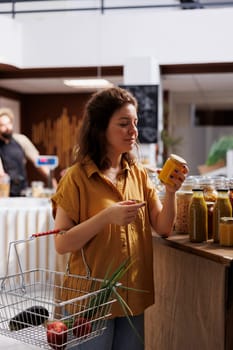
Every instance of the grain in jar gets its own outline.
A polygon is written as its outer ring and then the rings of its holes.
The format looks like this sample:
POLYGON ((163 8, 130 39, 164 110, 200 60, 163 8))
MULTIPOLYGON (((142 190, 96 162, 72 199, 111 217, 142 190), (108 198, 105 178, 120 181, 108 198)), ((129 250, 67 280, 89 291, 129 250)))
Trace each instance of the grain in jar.
POLYGON ((176 217, 175 226, 175 232, 178 233, 183 234, 187 234, 188 232, 188 223, 189 207, 191 200, 192 196, 192 192, 180 191, 179 190, 176 194, 177 213, 176 217))
POLYGON ((183 183, 180 190, 176 192, 176 200, 177 212, 174 229, 176 233, 182 234, 186 234, 188 233, 189 215, 189 207, 192 197, 193 194, 192 189, 196 181, 195 177, 193 176, 188 176, 183 183))

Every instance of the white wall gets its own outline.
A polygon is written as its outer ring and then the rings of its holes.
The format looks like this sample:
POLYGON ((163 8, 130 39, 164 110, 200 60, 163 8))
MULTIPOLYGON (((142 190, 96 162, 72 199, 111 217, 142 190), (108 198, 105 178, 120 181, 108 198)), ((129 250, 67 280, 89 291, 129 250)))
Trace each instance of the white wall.
POLYGON ((175 10, 131 10, 107 12, 103 15, 93 12, 69 12, 61 14, 19 15, 14 19, 1 16, 0 27, 0 33, 1 56, 5 56, 9 63, 14 63, 23 67, 38 67, 110 65, 122 65, 128 56, 153 56, 159 64, 195 63, 233 61, 232 35, 233 29, 233 8, 223 9, 198 9, 190 11, 175 10), (22 37, 19 29, 22 24, 22 37), (20 49, 22 39, 22 53, 20 49))
POLYGON ((19 66, 23 65, 22 56, 23 47, 22 38, 22 26, 19 22, 0 15, 0 63, 19 66))

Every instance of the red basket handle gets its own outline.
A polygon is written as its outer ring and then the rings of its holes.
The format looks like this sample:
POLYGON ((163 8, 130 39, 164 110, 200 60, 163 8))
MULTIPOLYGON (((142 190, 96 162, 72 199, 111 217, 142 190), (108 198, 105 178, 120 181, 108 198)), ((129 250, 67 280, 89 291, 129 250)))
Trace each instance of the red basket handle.
POLYGON ((32 234, 31 238, 32 237, 36 237, 35 238, 43 236, 46 236, 52 234, 56 234, 60 232, 63 232, 59 229, 55 229, 57 230, 53 230, 37 233, 32 234))
POLYGON ((37 233, 32 234, 30 238, 20 240, 12 241, 9 244, 7 260, 7 264, 5 277, 3 279, 1 284, 0 285, 0 290, 4 288, 5 281, 8 275, 9 264, 10 258, 10 254, 12 245, 13 245, 15 249, 16 257, 20 271, 22 280, 22 287, 21 285, 22 291, 25 289, 25 285, 23 272, 21 264, 19 255, 17 249, 17 245, 21 243, 25 243, 32 240, 33 239, 38 237, 45 236, 53 234, 62 233, 60 234, 67 232, 64 230, 56 229, 54 230, 53 230, 37 233))

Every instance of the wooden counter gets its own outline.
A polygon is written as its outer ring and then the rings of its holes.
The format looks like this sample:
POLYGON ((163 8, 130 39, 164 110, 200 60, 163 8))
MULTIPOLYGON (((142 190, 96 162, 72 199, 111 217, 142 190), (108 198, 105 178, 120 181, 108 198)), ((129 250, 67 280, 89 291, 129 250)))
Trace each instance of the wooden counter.
POLYGON ((206 243, 190 243, 187 235, 175 235, 166 239, 154 236, 154 267, 155 289, 155 304, 146 311, 146 350, 233 350, 233 248, 224 248, 210 241, 206 243))

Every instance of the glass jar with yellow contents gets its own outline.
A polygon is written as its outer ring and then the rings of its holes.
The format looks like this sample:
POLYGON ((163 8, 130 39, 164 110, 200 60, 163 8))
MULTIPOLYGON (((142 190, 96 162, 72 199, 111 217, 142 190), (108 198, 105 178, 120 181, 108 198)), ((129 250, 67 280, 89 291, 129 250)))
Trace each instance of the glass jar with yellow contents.
POLYGON ((213 238, 215 243, 219 243, 219 230, 220 218, 223 217, 232 217, 232 209, 228 193, 228 189, 226 188, 217 188, 218 196, 213 209, 213 238))
POLYGON ((164 164, 162 169, 158 176, 159 180, 164 184, 168 184, 173 185, 173 182, 171 178, 172 174, 175 170, 182 170, 182 169, 187 163, 184 159, 177 155, 173 154, 171 154, 164 164))
POLYGON ((192 189, 193 193, 189 208, 189 237, 191 242, 199 243, 202 242, 206 241, 208 238, 208 211, 206 202, 204 198, 203 191, 203 190, 199 188, 194 188, 196 189, 192 189))
POLYGON ((225 246, 233 246, 233 217, 222 217, 220 218, 219 231, 219 235, 220 245, 225 246))
POLYGON ((206 176, 201 176, 199 180, 199 184, 203 191, 204 198, 207 204, 208 212, 208 239, 212 239, 213 237, 213 228, 212 230, 213 224, 213 212, 214 204, 217 199, 218 194, 216 189, 215 187, 215 183, 213 178, 206 176))

